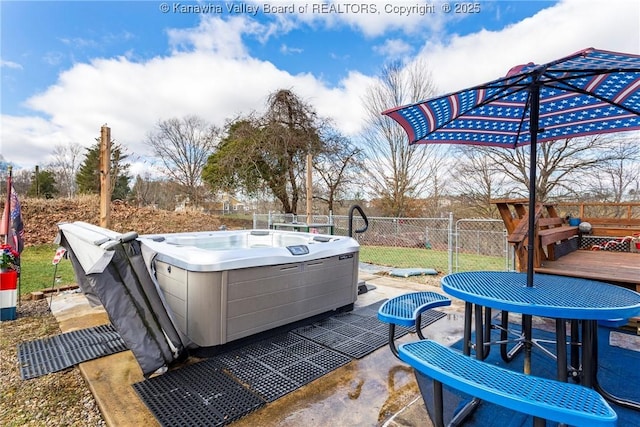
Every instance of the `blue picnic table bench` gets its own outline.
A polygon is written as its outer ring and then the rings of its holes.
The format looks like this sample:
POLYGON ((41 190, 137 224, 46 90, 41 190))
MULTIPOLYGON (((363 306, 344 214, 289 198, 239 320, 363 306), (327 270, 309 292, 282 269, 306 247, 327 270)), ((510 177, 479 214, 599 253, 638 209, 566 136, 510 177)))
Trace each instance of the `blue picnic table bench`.
MULTIPOLYGON (((617 415, 602 396, 595 390, 579 385, 535 376, 508 370, 461 353, 432 340, 424 339, 420 326, 421 313, 430 308, 450 305, 451 301, 445 296, 431 292, 413 292, 389 299, 378 310, 378 319, 389 324, 389 344, 393 354, 422 374, 434 379, 434 423, 436 427, 444 427, 443 402, 443 384, 482 400, 532 416, 534 427, 544 426, 548 420, 575 426, 603 427, 616 425, 617 415), (405 343, 396 348, 394 331, 395 325, 415 326, 421 341, 405 343)), ((461 417, 453 417, 458 421, 461 417)))
POLYGON ((421 323, 422 313, 430 309, 450 305, 451 301, 448 297, 434 292, 426 292, 414 292, 400 295, 390 299, 381 305, 378 311, 378 319, 389 324, 389 345, 393 354, 398 358, 398 352, 395 345, 395 326, 414 327, 419 338, 425 339, 422 330, 421 323))

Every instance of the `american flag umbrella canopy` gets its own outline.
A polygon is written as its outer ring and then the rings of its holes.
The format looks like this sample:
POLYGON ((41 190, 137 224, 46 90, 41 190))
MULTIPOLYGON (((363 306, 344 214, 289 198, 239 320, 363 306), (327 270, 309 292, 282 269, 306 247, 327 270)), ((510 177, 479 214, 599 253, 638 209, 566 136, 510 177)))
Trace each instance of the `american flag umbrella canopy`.
MULTIPOLYGON (((495 146, 514 148, 530 144, 529 230, 534 230, 535 220, 536 144, 540 142, 605 133, 640 130, 640 55, 613 52, 589 48, 546 64, 538 65, 531 63, 514 67, 503 78, 453 93, 409 105, 392 108, 381 113, 397 121, 407 133, 410 144, 442 143, 495 146)), ((533 284, 533 242, 528 238, 527 286, 533 284)))

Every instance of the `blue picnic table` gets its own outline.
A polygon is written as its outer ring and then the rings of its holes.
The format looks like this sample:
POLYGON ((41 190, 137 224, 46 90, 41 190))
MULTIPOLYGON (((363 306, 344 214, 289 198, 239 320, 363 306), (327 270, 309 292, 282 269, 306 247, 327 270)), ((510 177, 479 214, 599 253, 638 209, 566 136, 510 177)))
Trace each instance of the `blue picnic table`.
MULTIPOLYGON (((640 293, 626 288, 597 281, 571 277, 541 274, 534 274, 533 286, 528 287, 526 273, 481 271, 456 273, 445 276, 441 281, 443 290, 448 294, 465 301, 465 341, 469 341, 471 334, 471 317, 472 305, 476 312, 476 355, 481 358, 485 344, 482 331, 482 309, 497 309, 506 312, 519 313, 526 316, 535 316, 556 319, 556 353, 558 368, 558 380, 567 381, 567 364, 566 321, 579 321, 582 325, 581 362, 582 366, 582 384, 588 387, 595 388, 611 400, 616 400, 615 396, 601 389, 597 380, 598 367, 597 346, 597 333, 598 321, 605 321, 615 319, 626 319, 640 315, 640 293)), ((530 334, 523 337, 525 348, 530 354, 531 338, 530 334)), ((624 401, 624 406, 640 410, 640 403, 624 401)), ((527 362, 525 356, 525 372, 527 362)), ((488 321, 488 315, 483 320, 488 321)))

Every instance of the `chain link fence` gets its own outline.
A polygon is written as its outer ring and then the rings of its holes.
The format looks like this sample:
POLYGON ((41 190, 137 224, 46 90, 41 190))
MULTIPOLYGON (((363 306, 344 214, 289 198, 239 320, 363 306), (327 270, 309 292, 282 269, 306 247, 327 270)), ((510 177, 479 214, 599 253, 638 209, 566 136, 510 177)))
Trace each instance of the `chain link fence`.
MULTIPOLYGON (((432 269, 445 274, 462 271, 485 270, 512 270, 514 265, 513 250, 507 241, 507 235, 502 220, 488 219, 461 219, 454 221, 452 213, 448 218, 406 218, 368 217, 367 231, 359 232, 365 228, 365 222, 363 218, 355 216, 352 223, 353 238, 360 243, 360 262, 383 267, 409 269, 432 269)), ((307 223, 307 216, 287 214, 271 213, 267 214, 254 214, 253 227, 267 229, 278 223, 307 223)), ((349 225, 349 216, 339 216, 314 215, 311 219, 311 224, 333 224, 333 235, 348 235, 349 225)), ((314 229, 309 231, 324 233, 326 229, 314 229)))

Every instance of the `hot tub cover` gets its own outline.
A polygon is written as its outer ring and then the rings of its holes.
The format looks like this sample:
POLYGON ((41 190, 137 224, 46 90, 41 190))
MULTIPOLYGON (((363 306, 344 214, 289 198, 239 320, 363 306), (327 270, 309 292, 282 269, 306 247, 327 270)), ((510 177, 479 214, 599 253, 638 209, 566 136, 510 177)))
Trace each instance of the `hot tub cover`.
POLYGON ((182 334, 176 326, 171 313, 153 277, 149 272, 136 233, 122 234, 84 222, 58 223, 59 233, 56 241, 67 249, 80 289, 93 304, 103 304, 113 326, 133 353, 145 376, 165 369, 174 361, 184 358, 190 345, 188 338, 182 334))

